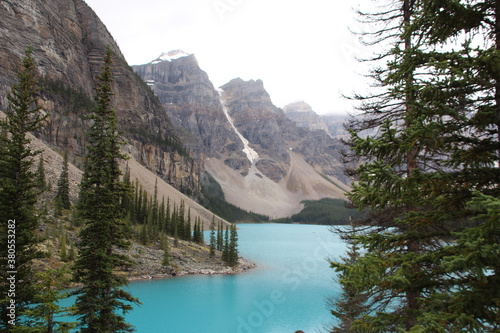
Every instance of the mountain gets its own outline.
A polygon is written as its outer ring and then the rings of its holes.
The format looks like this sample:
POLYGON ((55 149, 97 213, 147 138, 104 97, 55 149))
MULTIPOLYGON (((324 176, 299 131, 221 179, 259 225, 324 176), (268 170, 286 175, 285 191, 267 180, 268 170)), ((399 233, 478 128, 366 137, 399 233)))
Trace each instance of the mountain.
POLYGON ((323 130, 328 133, 328 127, 321 117, 317 113, 313 111, 311 106, 303 101, 298 101, 289 104, 283 107, 283 111, 284 111, 288 118, 295 122, 299 127, 304 128, 308 128, 312 130, 323 130))
POLYGON ((283 107, 283 110, 289 119, 295 122, 299 127, 308 128, 311 130, 322 130, 329 134, 333 138, 343 138, 346 134, 343 124, 348 119, 348 115, 339 115, 335 114, 323 115, 319 115, 314 111, 310 105, 303 101, 298 101, 289 104, 283 107))
POLYGON ((205 169, 220 183, 226 199, 231 203, 248 210, 273 217, 285 216, 297 211, 302 207, 300 202, 305 199, 319 199, 325 197, 343 198, 343 189, 348 188, 348 181, 343 173, 339 152, 342 147, 338 141, 330 137, 323 131, 313 131, 298 126, 286 116, 284 112, 273 104, 261 80, 249 80, 235 79, 216 89, 204 71, 200 68, 194 55, 176 51, 180 56, 173 57, 166 52, 146 65, 132 66, 159 98, 186 146, 203 156, 205 169))
POLYGON ((114 52, 113 78, 113 104, 116 108, 119 127, 126 142, 124 149, 134 160, 177 189, 202 199, 203 187, 207 180, 206 171, 219 183, 226 199, 239 207, 271 216, 285 216, 300 210, 302 199, 341 198, 350 181, 344 177, 339 157, 340 143, 322 131, 301 128, 287 118, 282 110, 273 105, 262 81, 234 79, 220 88, 215 88, 208 76, 200 67, 194 55, 177 50, 165 53, 146 65, 130 67, 126 62, 118 46, 101 21, 83 0, 3 0, 0 9, 0 111, 7 107, 6 94, 14 82, 25 49, 32 46, 38 66, 41 91, 37 101, 48 115, 48 124, 34 135, 57 152, 68 152, 74 165, 81 169, 86 148, 85 135, 91 122, 85 117, 94 104, 93 100, 95 77, 100 71, 105 49, 108 45, 114 52))
POLYGON ((39 71, 41 92, 39 99, 39 103, 48 115, 47 125, 35 135, 58 151, 68 151, 77 165, 81 166, 85 148, 85 133, 89 127, 89 122, 86 118, 86 114, 93 105, 93 97, 96 74, 100 72, 103 56, 107 45, 114 51, 113 81, 113 104, 116 108, 119 127, 128 143, 126 149, 136 160, 178 188, 182 186, 198 187, 202 166, 197 163, 198 159, 189 158, 183 149, 176 130, 158 99, 144 82, 133 71, 126 62, 119 48, 105 26, 91 9, 83 0, 4 0, 0 6, 0 110, 7 107, 6 95, 16 78, 16 74, 25 50, 29 47, 33 48, 39 71))

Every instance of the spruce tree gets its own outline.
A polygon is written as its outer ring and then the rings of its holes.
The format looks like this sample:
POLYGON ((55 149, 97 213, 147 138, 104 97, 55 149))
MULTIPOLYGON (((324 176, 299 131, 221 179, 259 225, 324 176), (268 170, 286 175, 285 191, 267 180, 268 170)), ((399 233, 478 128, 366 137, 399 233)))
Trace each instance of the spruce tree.
POLYGON ((47 190, 47 185, 46 180, 44 162, 43 157, 41 154, 40 157, 39 162, 36 174, 37 176, 37 180, 38 188, 40 192, 43 192, 47 190))
POLYGON ((214 257, 215 255, 216 246, 217 246, 216 242, 215 227, 216 227, 215 222, 215 214, 214 216, 213 214, 212 219, 210 226, 210 245, 209 243, 210 249, 210 257, 214 257))
POLYGON ((39 223, 38 215, 35 206, 39 193, 39 186, 36 175, 33 171, 34 157, 41 153, 33 150, 29 147, 30 141, 28 137, 28 132, 34 132, 42 126, 45 118, 40 112, 40 108, 37 104, 36 71, 36 65, 32 53, 32 49, 28 49, 22 61, 21 69, 18 74, 18 81, 12 88, 7 97, 8 103, 5 120, 0 121, 0 216, 2 220, 0 224, 0 292, 1 296, 0 305, 0 331, 7 331, 14 326, 8 322, 20 325, 19 319, 30 306, 37 302, 35 298, 37 291, 32 262, 41 255, 37 249, 39 239, 35 233, 39 223), (15 301, 16 318, 8 317, 10 311, 8 307, 12 307, 11 299, 15 301), (9 293, 10 287, 10 281, 15 281, 16 286, 15 295, 9 293))
POLYGON ((69 166, 68 161, 68 156, 67 151, 64 155, 63 166, 61 173, 58 180, 57 187, 57 193, 54 200, 55 200, 56 211, 57 215, 60 215, 62 209, 67 210, 71 209, 71 204, 69 196, 69 177, 68 170, 69 166))
POLYGON ((229 231, 228 227, 226 227, 224 232, 222 232, 224 235, 224 245, 222 251, 222 259, 226 265, 230 266, 230 255, 229 257, 230 250, 229 235, 229 231))
POLYGON ((165 266, 171 265, 170 264, 170 257, 168 241, 168 238, 165 234, 164 247, 163 249, 164 251, 162 265, 165 266))
POLYGON ((436 171, 444 157, 438 129, 434 121, 437 116, 422 95, 421 87, 428 79, 428 72, 433 70, 432 58, 426 46, 421 44, 420 32, 414 28, 414 23, 422 14, 421 2, 413 0, 384 1, 375 13, 361 13, 365 21, 375 27, 363 37, 372 39, 366 44, 384 45, 387 51, 374 57, 376 64, 371 76, 374 81, 374 94, 365 96, 354 96, 361 102, 359 108, 361 114, 349 124, 351 138, 349 142, 356 157, 361 158, 355 173, 357 180, 348 196, 353 204, 361 209, 369 208, 372 212, 364 222, 375 227, 370 232, 357 235, 359 244, 365 250, 356 263, 336 266, 342 273, 348 275, 359 292, 370 291, 374 301, 368 314, 361 319, 363 327, 372 331, 387 331, 410 330, 418 325, 419 318, 425 314, 427 309, 423 300, 444 284, 442 266, 431 256, 439 247, 439 240, 446 238, 449 232, 440 222, 432 207, 433 203, 421 190, 427 186, 432 186, 436 171), (367 129, 371 131, 367 137, 360 132, 367 129))
POLYGON ((356 329, 356 320, 360 319, 366 314, 369 307, 369 296, 368 292, 361 290, 350 278, 349 274, 349 269, 343 269, 340 265, 354 265, 360 256, 359 248, 356 240, 352 237, 361 230, 352 226, 348 231, 338 229, 334 230, 342 235, 343 240, 348 244, 348 249, 344 257, 341 257, 341 263, 334 263, 331 268, 337 268, 340 273, 338 277, 342 291, 340 297, 330 297, 328 300, 328 306, 330 307, 332 315, 336 317, 338 322, 329 329, 329 333, 339 333, 350 332, 354 333, 363 331, 362 328, 356 329))
POLYGON ((230 229, 230 238, 228 252, 228 265, 232 267, 234 267, 238 265, 238 256, 239 258, 238 249, 238 237, 236 224, 232 223, 230 229))
POLYGON ((466 281, 484 281, 481 271, 490 270, 488 289, 497 290, 497 264, 491 260, 486 266, 470 260, 465 274, 461 238, 467 239, 478 230, 474 225, 478 223, 487 225, 486 219, 472 220, 474 213, 466 204, 476 191, 498 197, 500 173, 498 166, 500 98, 497 64, 498 36, 497 2, 481 1, 401 1, 385 3, 376 14, 365 16, 370 24, 380 23, 371 33, 375 42, 389 42, 388 52, 375 58, 386 63, 373 71, 377 91, 372 96, 357 96, 361 103, 362 115, 351 123, 351 145, 356 156, 363 158, 355 173, 358 180, 348 197, 360 208, 371 208, 372 212, 363 222, 373 225, 372 232, 359 234, 356 238, 363 250, 355 263, 335 266, 343 274, 347 274, 357 290, 370 292, 372 303, 367 315, 358 320, 365 330, 390 332, 399 330, 444 332, 453 331, 487 331, 496 329, 499 320, 490 314, 498 310, 495 293, 482 293, 468 285, 466 281), (466 306, 459 305, 466 297, 473 302, 466 306), (358 133, 367 129, 373 130, 368 136, 358 133), (478 43, 478 34, 485 43, 478 43), (459 242, 452 242, 459 234, 459 242))
POLYGON ((68 333, 75 328, 77 323, 63 320, 62 317, 67 317, 71 315, 71 308, 63 307, 58 304, 60 300, 67 298, 69 295, 65 292, 61 293, 64 287, 64 275, 69 273, 67 269, 48 269, 50 270, 37 272, 36 277, 38 281, 42 281, 36 296, 37 305, 31 308, 27 312, 26 324, 31 328, 29 329, 18 327, 14 328, 11 332, 36 332, 59 333, 68 333))
POLYGON ((111 104, 112 94, 112 52, 108 46, 104 59, 104 65, 101 73, 97 78, 96 97, 96 106, 89 117, 93 122, 88 132, 88 144, 78 206, 79 213, 86 223, 80 234, 79 252, 74 269, 74 280, 84 285, 75 292, 77 299, 75 305, 81 332, 131 332, 133 328, 125 320, 122 314, 132 310, 132 304, 139 301, 121 288, 128 282, 125 277, 114 272, 118 267, 130 266, 130 259, 116 252, 116 248, 127 248, 129 244, 126 240, 127 236, 124 232, 123 211, 120 206, 123 187, 120 181, 120 174, 118 159, 124 158, 120 151, 121 143, 117 126, 116 113, 111 104))

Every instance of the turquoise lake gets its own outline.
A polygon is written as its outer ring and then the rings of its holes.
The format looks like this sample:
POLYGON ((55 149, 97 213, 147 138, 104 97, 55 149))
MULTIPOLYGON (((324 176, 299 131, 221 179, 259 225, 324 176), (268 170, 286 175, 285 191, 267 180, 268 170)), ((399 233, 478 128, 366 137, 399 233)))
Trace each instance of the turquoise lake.
POLYGON ((238 233, 240 255, 256 263, 258 267, 245 273, 234 275, 193 276, 134 282, 129 284, 129 291, 143 303, 127 315, 127 321, 136 327, 137 332, 146 333, 293 333, 297 330, 302 330, 306 333, 325 332, 324 327, 334 321, 326 305, 326 297, 339 295, 340 291, 333 280, 335 273, 329 266, 326 258, 337 258, 343 254, 345 247, 339 237, 331 232, 329 227, 312 225, 262 224, 240 224, 238 233))

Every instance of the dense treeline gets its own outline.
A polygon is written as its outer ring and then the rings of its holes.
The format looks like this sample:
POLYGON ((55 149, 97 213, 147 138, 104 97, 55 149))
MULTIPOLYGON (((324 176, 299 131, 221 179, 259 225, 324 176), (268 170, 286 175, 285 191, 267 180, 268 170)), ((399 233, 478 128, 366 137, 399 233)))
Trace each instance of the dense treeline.
POLYGON ((200 217, 192 218, 190 208, 186 209, 184 201, 177 203, 170 200, 170 198, 159 200, 157 193, 157 185, 155 184, 154 192, 152 196, 148 195, 147 191, 136 181, 132 183, 130 179, 128 168, 124 176, 124 185, 129 191, 125 193, 121 200, 122 206, 125 212, 125 219, 132 230, 132 234, 135 239, 145 245, 159 241, 166 235, 175 238, 177 243, 178 239, 189 241, 194 241, 203 245, 204 241, 202 231, 203 227, 200 217))
POLYGON ((269 217, 252 212, 246 211, 227 202, 225 199, 224 193, 221 187, 213 177, 207 173, 204 174, 205 179, 202 184, 202 196, 199 198, 200 204, 218 216, 230 222, 258 222, 269 221, 269 217))
POLYGON ((300 212, 295 214, 290 217, 278 219, 273 221, 279 223, 297 223, 308 224, 331 225, 339 225, 348 224, 351 219, 360 217, 362 213, 356 209, 347 207, 345 201, 340 199, 323 198, 319 200, 311 200, 303 201, 304 207, 300 212))
POLYGON ((367 46, 374 46, 373 69, 370 76, 373 81, 370 93, 355 96, 360 113, 349 124, 351 154, 345 157, 359 160, 359 166, 351 173, 357 180, 348 196, 352 203, 361 209, 369 208, 371 213, 344 235, 350 246, 348 256, 331 264, 339 273, 343 296, 334 303, 333 313, 341 321, 330 332, 498 332, 500 328, 500 228, 498 221, 500 208, 500 69, 498 60, 500 55, 500 1, 441 0, 437 1, 389 0, 379 2, 372 12, 359 11, 362 20, 368 26, 362 37, 367 46), (370 136, 362 135, 363 130, 369 130, 370 136))

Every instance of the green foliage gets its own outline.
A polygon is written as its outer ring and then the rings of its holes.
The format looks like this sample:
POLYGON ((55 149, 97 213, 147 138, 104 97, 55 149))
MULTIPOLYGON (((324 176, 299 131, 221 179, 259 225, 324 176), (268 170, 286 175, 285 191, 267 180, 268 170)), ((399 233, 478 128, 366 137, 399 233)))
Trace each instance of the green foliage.
POLYGON ((341 263, 336 262, 332 263, 331 267, 336 269, 339 274, 338 279, 341 283, 342 291, 340 298, 336 298, 332 297, 328 299, 328 304, 331 309, 331 314, 338 319, 338 324, 332 326, 329 333, 358 332, 364 331, 356 328, 356 320, 361 319, 363 316, 368 314, 369 306, 369 294, 360 288, 354 283, 350 275, 355 273, 350 270, 356 263, 360 256, 359 247, 355 238, 352 236, 359 232, 359 228, 351 226, 347 231, 342 229, 337 229, 337 232, 343 233, 343 239, 348 245, 348 249, 345 256, 341 258, 341 263))
POLYGON ((131 135, 140 136, 145 139, 152 143, 168 150, 176 151, 180 155, 185 157, 189 157, 188 151, 184 147, 177 137, 170 135, 164 136, 160 134, 153 134, 148 130, 142 127, 136 128, 131 128, 127 130, 127 133, 131 135))
POLYGON ((215 227, 216 229, 215 214, 214 216, 213 214, 212 219, 210 226, 210 240, 209 244, 210 248, 210 257, 214 257, 215 255, 215 250, 217 246, 216 241, 216 236, 215 227))
POLYGON ((349 223, 351 218, 357 218, 361 217, 362 213, 355 209, 347 208, 344 200, 339 199, 323 198, 325 199, 303 201, 304 207, 302 211, 287 218, 283 218, 275 220, 272 222, 283 223, 292 223, 296 222, 306 224, 333 225, 341 225, 349 223))
MULTIPOLYGON (((364 21, 377 27, 364 35, 367 45, 382 44, 387 51, 374 57, 377 62, 371 76, 376 87, 371 95, 359 96, 361 116, 349 123, 353 157, 358 157, 360 162, 355 174, 358 178, 348 196, 352 203, 359 208, 370 208, 372 212, 360 222, 373 226, 354 238, 361 248, 361 256, 353 263, 334 263, 341 274, 346 274, 350 280, 339 280, 344 286, 354 286, 358 291, 370 293, 369 313, 355 321, 357 329, 368 331, 455 332, 459 331, 482 332, 499 330, 498 294, 487 290, 500 290, 497 265, 494 259, 496 247, 491 245, 498 239, 486 216, 474 220, 476 213, 467 205, 475 191, 496 198, 500 196, 500 176, 498 148, 500 104, 500 73, 498 69, 498 14, 496 2, 442 1, 384 1, 375 13, 362 13, 364 21), (371 129, 370 136, 363 135, 362 130, 371 129)), ((482 197, 483 209, 493 203, 482 197)))
POLYGON ((238 265, 238 237, 236 225, 234 223, 231 225, 230 232, 230 236, 229 247, 227 250, 228 254, 227 255, 227 262, 228 266, 234 267, 238 265))
POLYGON ((166 266, 170 265, 170 256, 169 252, 168 237, 165 237, 164 246, 164 251, 162 265, 166 266))
POLYGON ((64 113, 73 113, 78 114, 84 116, 86 113, 86 111, 95 107, 95 101, 82 91, 75 90, 63 82, 59 80, 53 80, 43 77, 39 79, 40 88, 42 91, 42 93, 46 93, 59 96, 65 104, 64 113))
MULTIPOLYGON (((22 61, 22 67, 18 74, 18 81, 12 88, 7 97, 8 105, 6 112, 6 119, 0 122, 0 215, 3 219, 0 226, 0 330, 6 331, 13 326, 9 324, 9 312, 10 298, 16 299, 16 322, 36 301, 36 287, 34 273, 32 266, 33 260, 42 256, 35 246, 40 241, 35 233, 39 223, 38 215, 35 206, 40 190, 39 180, 33 170, 34 158, 40 152, 31 150, 29 143, 28 133, 38 130, 42 125, 45 119, 37 105, 36 66, 32 53, 32 49, 28 49, 22 61), (8 271, 15 271, 16 288, 14 297, 8 297, 9 291, 9 283, 6 279, 13 274, 8 271), (14 249, 15 245, 15 261, 9 261, 8 248, 14 249)), ((10 259, 14 260, 11 253, 10 259)))
POLYGON ((229 203, 225 199, 224 194, 221 187, 213 177, 207 173, 205 173, 205 179, 202 183, 202 198, 200 198, 200 204, 215 214, 228 221, 237 222, 261 222, 270 220, 268 216, 246 211, 229 203))
POLYGON ((40 193, 41 193, 47 190, 47 186, 45 173, 45 169, 42 155, 40 155, 39 163, 38 166, 36 174, 37 180, 37 186, 40 193))
POLYGON ((124 213, 120 206, 123 191, 118 163, 118 159, 123 157, 120 151, 120 143, 115 110, 111 107, 112 53, 108 47, 104 60, 104 66, 98 80, 95 99, 96 105, 89 118, 94 121, 88 132, 88 145, 78 207, 79 214, 86 223, 80 234, 79 252, 74 269, 74 277, 76 282, 84 285, 76 291, 77 299, 75 304, 81 332, 129 332, 133 330, 125 320, 122 314, 132 310, 132 304, 139 301, 121 288, 127 283, 126 278, 115 273, 114 268, 130 266, 130 258, 116 253, 116 248, 125 248, 129 245, 124 224, 124 213))
POLYGON ((54 201, 55 201, 56 215, 61 215, 61 210, 68 210, 71 208, 71 204, 69 196, 69 178, 68 169, 69 165, 68 160, 68 153, 64 153, 63 168, 57 183, 57 192, 54 201))
POLYGON ((29 328, 16 326, 11 332, 41 332, 64 333, 69 333, 72 329, 76 327, 77 322, 61 321, 57 320, 63 317, 69 316, 73 313, 71 308, 61 307, 58 303, 60 300, 68 297, 68 293, 63 293, 59 292, 65 287, 62 283, 64 276, 70 272, 66 269, 49 269, 48 271, 36 273, 36 279, 40 282, 35 299, 37 304, 26 312, 26 324, 29 328))

